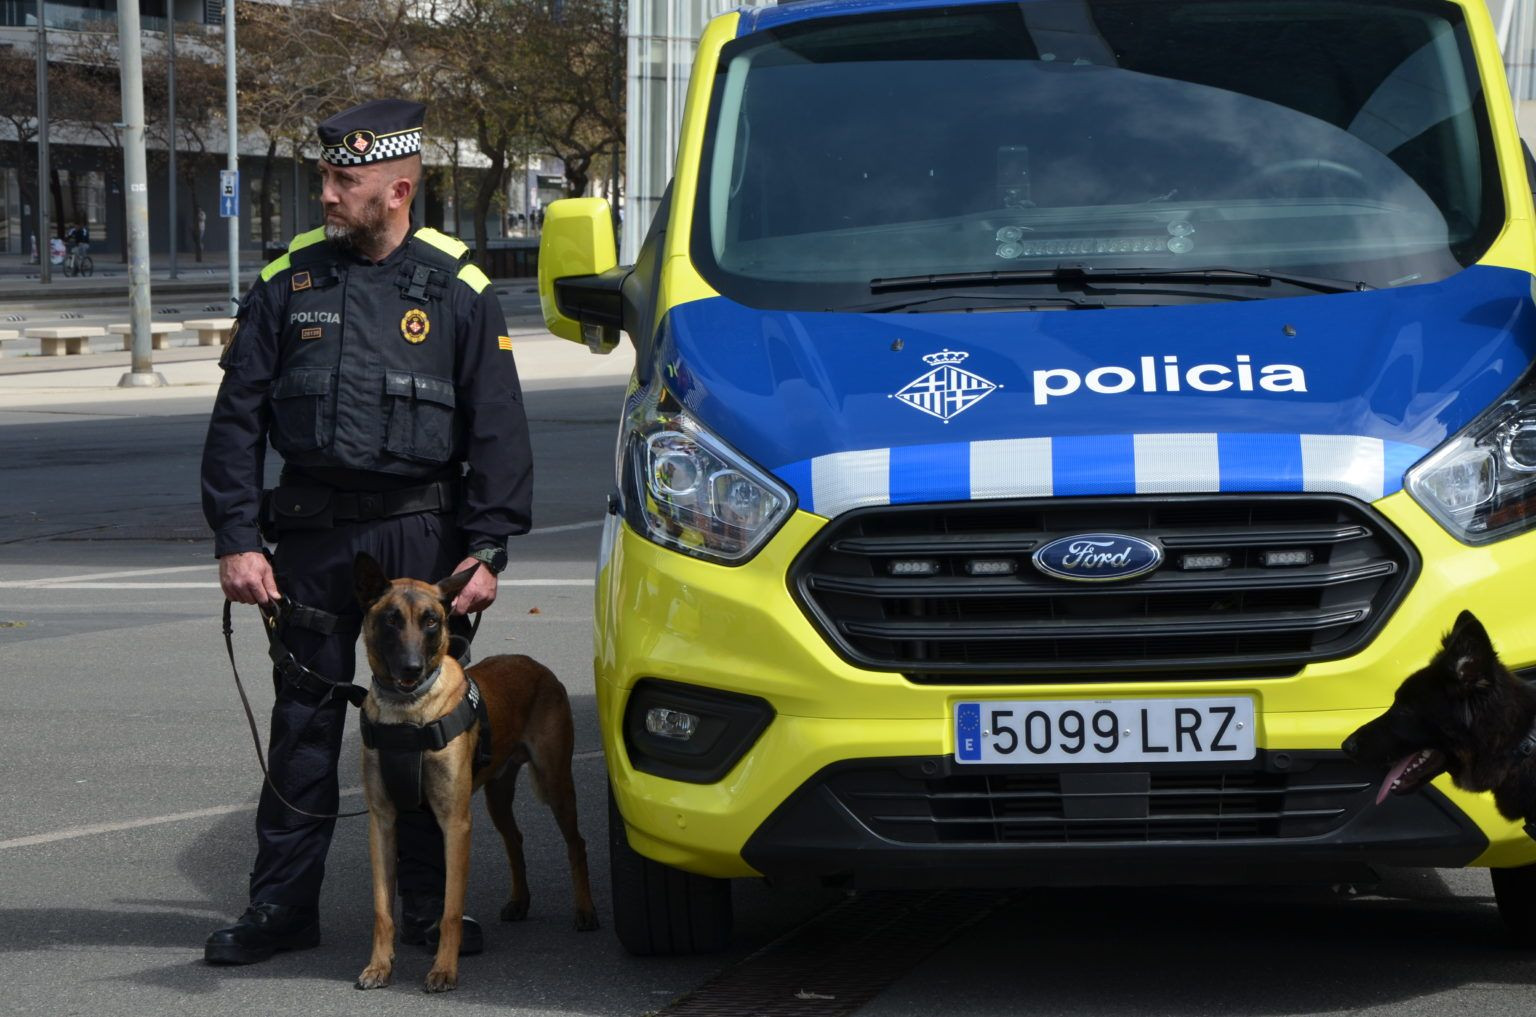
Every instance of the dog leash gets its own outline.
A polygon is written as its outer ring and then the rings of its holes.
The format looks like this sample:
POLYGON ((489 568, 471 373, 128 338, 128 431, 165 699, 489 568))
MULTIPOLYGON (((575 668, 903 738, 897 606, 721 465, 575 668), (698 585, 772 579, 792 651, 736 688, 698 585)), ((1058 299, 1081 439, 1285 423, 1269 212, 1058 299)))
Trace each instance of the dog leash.
MULTIPOLYGON (((331 814, 317 814, 300 808, 288 801, 277 788, 271 777, 260 741, 254 714, 236 664, 232 640, 232 602, 226 597, 223 608, 223 632, 232 671, 249 727, 258 760, 267 785, 282 804, 300 815, 321 820, 356 817, 368 814, 369 809, 331 814)), ((259 606, 270 639, 275 639, 275 630, 280 618, 280 611, 259 606)), ((367 689, 360 689, 365 697, 367 689)), ((342 683, 329 683, 334 687, 342 683)), ((295 666, 303 668, 295 661, 295 666)))
MULTIPOLYGON (((284 609, 293 603, 284 597, 279 607, 269 608, 258 605, 269 642, 269 655, 287 683, 319 693, 321 701, 316 708, 327 702, 332 695, 338 695, 360 708, 368 690, 352 683, 333 682, 299 663, 281 642, 276 632, 284 609), (327 686, 323 691, 318 690, 319 685, 327 686)), ((225 598, 222 615, 223 634, 232 672, 247 720, 256 754, 267 785, 282 804, 298 814, 317 819, 351 818, 368 814, 369 809, 331 814, 317 814, 300 808, 287 800, 272 781, 260 741, 254 714, 236 664, 232 640, 232 602, 225 598)), ((483 612, 476 612, 468 636, 455 635, 450 638, 450 648, 457 641, 463 644, 461 650, 453 654, 456 658, 467 659, 470 644, 478 631, 483 612)))

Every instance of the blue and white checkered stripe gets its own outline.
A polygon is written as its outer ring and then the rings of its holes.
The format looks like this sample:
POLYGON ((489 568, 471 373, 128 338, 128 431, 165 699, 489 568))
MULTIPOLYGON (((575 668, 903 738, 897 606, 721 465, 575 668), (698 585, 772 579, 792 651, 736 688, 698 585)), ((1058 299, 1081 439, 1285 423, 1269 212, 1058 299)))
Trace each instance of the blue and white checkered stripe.
POLYGON ((365 155, 359 155, 342 144, 322 146, 322 156, 325 161, 335 165, 358 165, 395 159, 420 152, 422 148, 422 132, 419 128, 378 137, 373 146, 365 155))
POLYGON ((803 509, 829 517, 860 507, 928 502, 1055 496, 1261 492, 1306 492, 1343 494, 1371 502, 1402 489, 1404 472, 1430 450, 1419 446, 1362 436, 1228 433, 1171 433, 1029 438, 861 450, 828 454, 788 465, 774 472, 798 491, 803 509))

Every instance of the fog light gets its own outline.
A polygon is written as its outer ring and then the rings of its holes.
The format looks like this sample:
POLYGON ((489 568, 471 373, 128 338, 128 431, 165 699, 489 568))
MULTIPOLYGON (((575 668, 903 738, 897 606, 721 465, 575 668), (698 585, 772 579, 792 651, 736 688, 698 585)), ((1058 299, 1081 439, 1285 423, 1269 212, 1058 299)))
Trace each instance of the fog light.
POLYGON ((985 576, 1008 575, 1014 574, 1017 570, 1017 562, 1011 559, 976 559, 965 562, 965 572, 972 576, 985 576))
POLYGON ((1310 565, 1314 559, 1313 552, 1309 550, 1266 551, 1262 553, 1262 564, 1267 567, 1292 567, 1310 565))
POLYGON ((1183 570, 1202 570, 1227 568, 1230 564, 1230 558, 1227 554, 1219 553, 1207 553, 1203 554, 1186 554, 1179 557, 1179 567, 1183 570))
POLYGON ((648 710, 645 717, 646 730, 651 734, 681 741, 686 741, 692 738, 698 728, 699 720, 697 715, 662 707, 653 707, 648 710))
POLYGON ((888 573, 893 576, 927 576, 936 575, 939 571, 939 562, 931 560, 898 560, 888 563, 888 573))
POLYGON ((625 749, 634 768, 644 773, 690 783, 706 784, 720 781, 742 758, 772 721, 775 711, 761 698, 646 677, 637 683, 624 710, 623 725, 625 749))

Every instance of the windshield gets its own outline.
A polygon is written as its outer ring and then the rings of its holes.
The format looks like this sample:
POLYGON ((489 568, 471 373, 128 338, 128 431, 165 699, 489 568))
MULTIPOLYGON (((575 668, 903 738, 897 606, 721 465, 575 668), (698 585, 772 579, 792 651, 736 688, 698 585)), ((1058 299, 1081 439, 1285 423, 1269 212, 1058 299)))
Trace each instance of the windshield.
MULTIPOLYGON (((759 308, 877 308, 882 281, 934 276, 924 287, 974 290, 976 273, 1016 273, 968 302, 993 307, 1024 292, 1060 292, 1051 270, 1071 267, 1074 293, 1086 287, 1147 303, 1234 297, 1229 283, 1197 278, 1205 267, 1337 280, 1341 289, 1400 286, 1442 279, 1476 260, 1503 223, 1496 167, 1470 44, 1458 7, 1444 2, 1314 0, 1045 0, 806 21, 728 44, 716 77, 691 241, 694 260, 707 280, 726 296, 759 308), (1118 272, 1101 286, 1082 280, 1118 272)), ((1239 293, 1241 299, 1317 292, 1276 282, 1239 293)))

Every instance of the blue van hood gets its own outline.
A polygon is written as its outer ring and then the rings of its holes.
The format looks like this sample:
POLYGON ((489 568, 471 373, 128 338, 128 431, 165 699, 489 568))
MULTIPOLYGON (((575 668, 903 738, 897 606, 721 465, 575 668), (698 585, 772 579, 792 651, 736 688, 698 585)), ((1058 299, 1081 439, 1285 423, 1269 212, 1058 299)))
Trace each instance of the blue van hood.
POLYGON ((1329 491, 1374 500, 1401 489, 1404 471, 1512 386, 1536 355, 1536 312, 1529 273, 1476 266, 1438 283, 1369 292, 1190 306, 1078 311, 876 314, 762 311, 720 297, 679 305, 667 315, 657 342, 666 382, 701 423, 796 490, 801 508, 828 516, 864 505, 1004 497, 1253 491, 1329 491))

